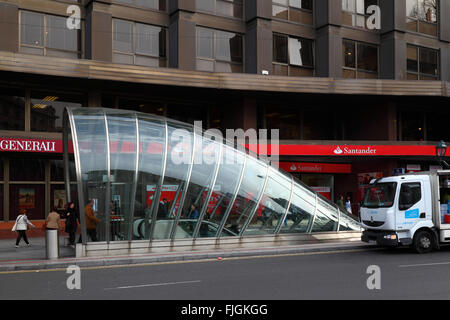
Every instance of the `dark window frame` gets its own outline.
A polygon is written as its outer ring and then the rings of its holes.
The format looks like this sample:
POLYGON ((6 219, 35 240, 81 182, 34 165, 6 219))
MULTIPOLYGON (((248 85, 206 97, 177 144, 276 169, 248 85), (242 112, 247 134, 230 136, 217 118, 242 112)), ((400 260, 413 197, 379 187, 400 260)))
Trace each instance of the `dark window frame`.
POLYGON ((295 7, 290 5, 290 0, 285 0, 287 1, 287 5, 282 4, 272 1, 272 19, 286 22, 293 23, 310 26, 315 24, 314 23, 314 2, 315 1, 311 0, 311 9, 301 8, 295 7), (311 24, 304 22, 294 21, 296 20, 291 20, 291 12, 292 10, 296 10, 302 12, 312 15, 312 19, 311 24), (274 15, 274 7, 281 7, 286 8, 287 12, 287 17, 286 19, 282 18, 280 18, 274 15))
MULTIPOLYGON (((421 17, 415 16, 410 16, 408 12, 406 14, 406 21, 407 25, 409 20, 415 21, 416 25, 416 27, 414 31, 413 30, 409 30, 407 26, 406 31, 406 32, 415 33, 422 35, 424 35, 436 38, 439 36, 439 21, 440 1, 436 0, 436 22, 432 22, 419 18, 421 17), (434 26, 436 29, 436 34, 431 35, 427 33, 420 32, 420 23, 422 23, 434 26)), ((417 6, 418 8, 419 2, 420 0, 410 0, 412 1, 416 1, 417 6)))
POLYGON ((302 38, 274 32, 273 35, 272 48, 273 52, 272 59, 272 65, 286 66, 288 69, 288 76, 292 76, 289 69, 292 67, 295 68, 299 68, 307 70, 311 70, 313 73, 313 78, 315 75, 315 65, 316 61, 315 56, 315 41, 312 39, 302 38), (291 65, 290 60, 289 39, 293 39, 303 41, 309 42, 311 46, 312 54, 312 66, 305 65, 301 66, 292 64, 291 65), (287 39, 286 63, 275 60, 275 37, 282 37, 287 39))
POLYGON ((380 75, 380 49, 379 45, 348 39, 343 39, 342 44, 342 53, 344 56, 345 52, 344 50, 345 48, 345 42, 352 43, 353 43, 354 47, 355 57, 355 66, 354 68, 345 66, 345 58, 343 57, 343 63, 342 68, 343 70, 354 71, 355 73, 355 78, 349 78, 352 79, 365 79, 363 78, 359 78, 358 75, 359 72, 368 74, 372 74, 377 76, 376 79, 379 79, 380 75), (358 66, 359 53, 358 46, 360 45, 364 45, 369 47, 373 47, 377 49, 377 72, 372 71, 370 70, 360 69, 358 66))
MULTIPOLYGON (((128 3, 120 2, 120 0, 112 0, 112 3, 116 5, 127 6, 127 7, 138 8, 140 9, 154 11, 163 13, 167 13, 168 11, 168 0, 163 0, 164 2, 164 6, 165 6, 164 10, 143 6, 136 3, 136 0, 131 0, 132 3, 128 3)), ((158 0, 160 1, 162 0, 158 0)))
MULTIPOLYGON (((420 46, 409 44, 407 44, 407 49, 408 51, 408 47, 417 49, 416 50, 417 56, 417 72, 409 70, 407 65, 406 76, 412 75, 416 76, 416 80, 428 80, 420 78, 423 77, 435 78, 435 81, 440 81, 441 77, 441 53, 440 49, 427 48, 427 47, 420 46), (437 55, 437 75, 426 74, 426 73, 421 72, 421 50, 425 50, 434 51, 437 55)), ((408 59, 408 53, 407 55, 407 61, 408 59)), ((410 79, 408 80, 412 80, 414 79, 410 79)))
POLYGON ((198 4, 198 0, 196 0, 196 6, 197 12, 201 13, 212 14, 218 16, 236 19, 241 20, 243 20, 245 16, 245 9, 244 0, 237 1, 235 0, 208 0, 213 2, 214 4, 214 9, 213 11, 209 11, 201 8, 198 4), (217 11, 217 1, 232 4, 235 6, 240 6, 241 8, 242 16, 227 15, 217 11))
POLYGON ((67 19, 69 17, 56 14, 51 14, 29 10, 19 9, 18 13, 19 21, 19 52, 24 53, 22 49, 23 48, 38 49, 42 50, 42 54, 27 53, 42 56, 48 56, 47 51, 49 50, 57 52, 66 53, 77 54, 77 59, 84 59, 84 45, 83 45, 85 29, 85 23, 83 19, 80 20, 80 28, 77 33, 77 49, 76 51, 60 49, 48 47, 48 20, 48 16, 63 18, 67 19), (43 16, 43 24, 42 33, 43 45, 34 45, 22 43, 22 13, 27 13, 38 14, 43 16))
POLYGON ((398 207, 400 211, 404 211, 408 210, 421 201, 423 197, 422 192, 422 183, 420 182, 405 182, 400 186, 399 197, 399 205, 398 207), (416 202, 406 203, 402 203, 402 197, 403 187, 406 186, 412 185, 416 185, 418 184, 419 186, 420 194, 420 198, 416 199, 413 200, 416 202))

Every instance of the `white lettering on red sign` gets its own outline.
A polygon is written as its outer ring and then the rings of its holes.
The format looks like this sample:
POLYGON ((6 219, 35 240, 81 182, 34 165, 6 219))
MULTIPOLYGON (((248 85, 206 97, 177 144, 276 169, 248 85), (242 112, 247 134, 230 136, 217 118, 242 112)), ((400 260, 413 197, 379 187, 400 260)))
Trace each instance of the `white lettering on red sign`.
POLYGON ((0 147, 1 151, 5 151, 28 152, 56 152, 56 145, 55 141, 47 141, 25 140, 10 140, 6 139, 0 141, 0 147))
POLYGON ((333 153, 337 155, 376 155, 376 149, 374 149, 370 146, 362 148, 360 147, 350 147, 346 146, 341 148, 342 147, 338 146, 334 149, 333 153))

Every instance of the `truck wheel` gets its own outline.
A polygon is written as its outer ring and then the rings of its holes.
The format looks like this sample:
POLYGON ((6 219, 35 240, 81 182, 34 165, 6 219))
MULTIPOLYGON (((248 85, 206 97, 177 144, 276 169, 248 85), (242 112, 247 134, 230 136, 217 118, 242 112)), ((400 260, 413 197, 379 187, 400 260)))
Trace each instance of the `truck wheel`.
POLYGON ((432 235, 430 232, 426 231, 420 231, 415 235, 414 239, 413 246, 416 252, 420 254, 427 253, 431 252, 433 248, 434 244, 434 240, 432 235))

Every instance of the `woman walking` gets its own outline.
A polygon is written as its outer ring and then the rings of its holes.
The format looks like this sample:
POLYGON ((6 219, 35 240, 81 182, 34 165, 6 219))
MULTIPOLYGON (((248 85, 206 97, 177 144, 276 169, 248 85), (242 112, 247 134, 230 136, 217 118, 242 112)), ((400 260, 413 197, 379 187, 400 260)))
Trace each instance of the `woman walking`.
POLYGON ((16 244, 15 246, 17 249, 22 238, 23 238, 25 242, 28 246, 32 246, 31 245, 28 240, 26 233, 28 226, 29 225, 35 228, 35 226, 28 220, 26 211, 25 209, 21 209, 19 215, 16 220, 15 229, 18 233, 18 236, 16 240, 16 244))
POLYGON ((59 230, 61 227, 60 217, 59 213, 57 213, 56 208, 52 208, 52 210, 47 217, 46 222, 46 230, 59 230))
POLYGON ((66 218, 65 223, 65 232, 69 234, 69 245, 74 246, 75 244, 75 237, 78 225, 78 223, 77 223, 79 219, 76 213, 75 206, 74 202, 69 202, 67 205, 67 209, 65 217, 66 218))

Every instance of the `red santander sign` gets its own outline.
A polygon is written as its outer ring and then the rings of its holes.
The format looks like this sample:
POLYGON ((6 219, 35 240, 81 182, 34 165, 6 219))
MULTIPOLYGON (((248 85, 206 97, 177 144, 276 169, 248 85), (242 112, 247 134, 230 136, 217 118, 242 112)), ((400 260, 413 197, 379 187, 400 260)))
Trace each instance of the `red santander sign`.
POLYGON ((351 164, 345 164, 323 163, 314 163, 292 162, 280 162, 278 164, 280 168, 287 172, 292 172, 315 173, 351 173, 351 164))

